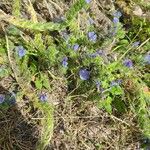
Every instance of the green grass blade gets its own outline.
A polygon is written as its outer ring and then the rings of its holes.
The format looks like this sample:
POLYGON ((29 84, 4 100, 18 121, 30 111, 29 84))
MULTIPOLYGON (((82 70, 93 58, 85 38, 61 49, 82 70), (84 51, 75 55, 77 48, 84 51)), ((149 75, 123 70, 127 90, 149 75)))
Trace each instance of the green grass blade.
POLYGON ((85 0, 79 0, 73 5, 72 5, 68 12, 66 14, 67 21, 69 21, 70 22, 75 16, 76 18, 76 16, 81 9, 85 7, 83 6, 86 6, 86 4, 85 0))
POLYGON ((21 5, 21 1, 19 0, 13 0, 13 9, 12 14, 17 17, 20 17, 20 13, 21 5))

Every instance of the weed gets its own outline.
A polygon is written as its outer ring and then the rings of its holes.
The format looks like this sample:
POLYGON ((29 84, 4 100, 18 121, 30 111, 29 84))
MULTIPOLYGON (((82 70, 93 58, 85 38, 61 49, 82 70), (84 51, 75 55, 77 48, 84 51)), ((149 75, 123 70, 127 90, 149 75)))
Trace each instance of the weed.
MULTIPOLYGON (((98 108, 106 111, 111 116, 117 113, 124 114, 131 111, 135 114, 143 136, 150 138, 150 130, 149 107, 150 103, 149 99, 150 95, 149 86, 150 86, 149 79, 150 81, 149 73, 150 57, 149 51, 150 47, 149 30, 150 30, 149 21, 136 17, 130 18, 130 29, 126 29, 125 24, 127 20, 120 11, 117 11, 110 17, 111 21, 111 25, 108 34, 100 37, 99 28, 94 25, 95 21, 91 19, 92 15, 87 18, 88 25, 83 29, 81 28, 82 24, 78 20, 80 15, 84 15, 83 11, 87 14, 92 4, 92 0, 77 0, 68 10, 64 16, 65 19, 59 22, 40 22, 37 17, 37 15, 31 2, 29 1, 27 8, 31 16, 30 20, 21 18, 21 0, 13 1, 13 11, 12 15, 8 15, 4 11, 0 10, 0 19, 6 22, 8 26, 6 28, 2 23, 2 28, 5 38, 2 37, 0 41, 0 63, 2 66, 0 69, 0 78, 10 75, 15 79, 22 100, 24 102, 24 96, 27 96, 29 100, 33 104, 33 108, 39 111, 40 125, 41 127, 39 140, 37 144, 37 150, 43 150, 48 146, 52 137, 54 128, 54 116, 53 118, 54 107, 50 102, 47 93, 53 90, 53 85, 51 84, 54 79, 60 80, 62 77, 66 77, 68 88, 68 98, 76 99, 76 95, 84 97, 87 101, 92 101, 96 102, 98 108), (148 87, 146 92, 143 87, 148 87), (8 61, 3 60, 6 56, 8 61)), ((4 95, 0 94, 0 105, 4 104, 4 95)), ((97 143, 96 147, 101 147, 101 144, 97 143)))

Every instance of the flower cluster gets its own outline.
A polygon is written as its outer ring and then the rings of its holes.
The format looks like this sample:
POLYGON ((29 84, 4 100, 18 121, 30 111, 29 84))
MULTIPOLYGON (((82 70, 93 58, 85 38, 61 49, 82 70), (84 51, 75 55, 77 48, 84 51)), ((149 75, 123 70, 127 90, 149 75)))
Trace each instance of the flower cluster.
POLYGON ((112 32, 113 36, 116 34, 118 30, 118 26, 119 20, 122 15, 123 14, 119 11, 116 11, 113 15, 113 24, 114 22, 113 30, 113 34, 112 32))
POLYGON ((123 14, 119 11, 116 11, 113 15, 113 23, 115 24, 119 23, 119 20, 122 15, 123 14))
POLYGON ((68 65, 68 57, 64 57, 62 61, 62 66, 66 68, 68 65))

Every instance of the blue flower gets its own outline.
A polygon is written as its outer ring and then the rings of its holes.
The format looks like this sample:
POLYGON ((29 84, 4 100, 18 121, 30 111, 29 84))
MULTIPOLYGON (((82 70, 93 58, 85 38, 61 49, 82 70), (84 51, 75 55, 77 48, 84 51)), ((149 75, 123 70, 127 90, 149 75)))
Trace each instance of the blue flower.
POLYGON ((47 93, 41 93, 39 96, 40 101, 45 102, 49 99, 48 98, 46 94, 47 93))
POLYGON ((94 58, 98 56, 100 56, 104 55, 104 52, 101 50, 97 50, 96 52, 89 55, 89 57, 94 58))
POLYGON ((112 81, 110 85, 111 87, 114 86, 119 86, 122 82, 122 80, 121 79, 117 79, 117 80, 112 81))
POLYGON ((0 95, 0 104, 2 104, 3 103, 5 99, 5 95, 1 94, 0 95))
POLYGON ((91 58, 94 58, 100 55, 96 52, 91 54, 90 55, 91 58))
POLYGON ((122 15, 123 14, 119 11, 117 11, 112 15, 115 17, 120 18, 122 15))
POLYGON ((150 64, 150 54, 146 54, 148 55, 145 55, 144 60, 145 63, 150 64))
POLYGON ((115 24, 119 23, 119 18, 115 17, 113 19, 113 23, 115 24))
POLYGON ((90 71, 89 71, 86 69, 81 69, 79 72, 80 79, 83 80, 88 80, 90 77, 90 71))
POLYGON ((79 49, 79 44, 74 44, 73 46, 73 50, 76 51, 79 49))
POLYGON ((85 0, 85 2, 89 4, 91 1, 92 0, 85 0))
POLYGON ((97 36, 95 32, 93 30, 92 32, 88 32, 88 36, 89 40, 95 42, 97 40, 97 36))
POLYGON ((136 41, 138 42, 135 42, 131 45, 134 47, 138 47, 140 43, 140 41, 136 41))
POLYGON ((97 50, 97 54, 101 56, 104 55, 105 55, 105 54, 104 50, 97 50))
POLYGON ((128 59, 126 59, 123 63, 126 67, 131 68, 133 67, 133 63, 132 60, 128 59))
POLYGON ((68 65, 68 61, 67 63, 68 59, 67 57, 64 57, 62 61, 62 66, 66 68, 68 65))
POLYGON ((91 54, 90 53, 89 57, 94 58, 98 56, 99 54, 96 52, 91 54))
POLYGON ((16 49, 19 57, 22 58, 24 55, 25 57, 26 51, 23 46, 17 46, 16 49))

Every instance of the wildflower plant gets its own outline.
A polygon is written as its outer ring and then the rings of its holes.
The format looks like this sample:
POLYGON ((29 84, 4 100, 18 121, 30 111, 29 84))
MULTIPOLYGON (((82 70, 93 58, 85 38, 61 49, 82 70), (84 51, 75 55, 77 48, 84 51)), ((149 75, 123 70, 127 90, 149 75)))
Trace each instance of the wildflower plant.
MULTIPOLYGON (((140 54, 134 49, 139 47, 139 42, 133 44, 127 37, 128 31, 125 31, 120 18, 124 16, 120 11, 116 11, 110 19, 112 19, 112 25, 108 34, 104 38, 100 38, 97 28, 93 26, 94 20, 90 18, 89 20, 89 26, 91 26, 84 31, 80 30, 76 24, 77 14, 84 8, 86 12, 93 0, 77 0, 70 8, 65 15, 63 20, 59 22, 51 22, 47 23, 33 22, 31 21, 7 17, 5 21, 14 25, 15 27, 16 34, 8 29, 7 34, 8 38, 5 47, 9 46, 8 53, 12 73, 18 85, 32 101, 36 108, 40 110, 45 117, 43 118, 42 127, 41 141, 39 141, 38 149, 44 149, 49 143, 49 141, 52 136, 54 122, 53 115, 53 106, 49 102, 47 94, 41 91, 45 90, 49 91, 53 89, 50 81, 62 79, 61 77, 65 77, 67 81, 68 90, 67 92, 73 95, 85 95, 86 99, 95 101, 100 109, 105 109, 110 114, 117 110, 120 112, 124 112, 131 106, 124 99, 130 99, 134 95, 139 105, 130 104, 135 107, 135 111, 139 117, 140 122, 145 121, 146 119, 142 114, 146 115, 148 113, 145 108, 148 103, 145 99, 148 99, 139 86, 147 83, 149 79, 146 78, 146 83, 141 82, 142 75, 137 71, 136 64, 140 63, 134 58, 134 53, 140 54), (133 89, 131 88, 127 94, 128 89, 127 84, 128 79, 132 80, 134 85, 138 86, 140 93, 136 92, 131 93, 133 89), (32 38, 27 38, 20 35, 21 29, 30 29, 33 33, 32 38), (28 93, 33 87, 36 92, 28 93), (11 37, 15 35, 16 39, 11 37), (12 58, 14 58, 12 63, 12 58)), ((145 52, 142 57, 143 61, 146 65, 150 65, 150 54, 145 52)), ((0 94, 0 104, 4 103, 4 96, 0 94)), ((142 49, 143 51, 147 51, 148 47, 150 50, 150 45, 142 49)), ((146 135, 150 135, 146 129, 146 135)), ((141 123, 142 128, 146 125, 141 123)), ((149 122, 148 118, 147 122, 149 122)))

